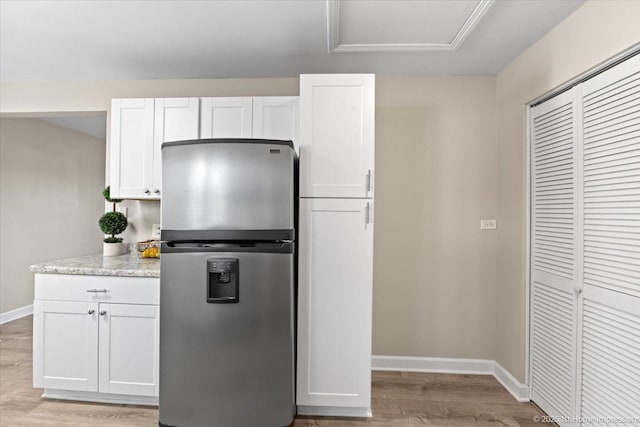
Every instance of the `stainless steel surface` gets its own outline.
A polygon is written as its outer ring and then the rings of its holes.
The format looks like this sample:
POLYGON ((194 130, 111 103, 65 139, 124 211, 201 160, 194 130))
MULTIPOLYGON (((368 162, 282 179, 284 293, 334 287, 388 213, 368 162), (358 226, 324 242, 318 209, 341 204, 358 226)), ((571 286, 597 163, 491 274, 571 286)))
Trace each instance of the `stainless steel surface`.
POLYGON ((108 291, 108 289, 91 289, 86 291, 86 292, 91 293, 107 293, 108 291))
POLYGON ((160 359, 160 425, 191 427, 271 427, 288 425, 292 420, 294 412, 294 347, 293 254, 273 253, 234 252, 231 244, 227 252, 163 253, 161 266, 160 359), (238 259, 239 301, 231 304, 207 303, 208 261, 217 259, 238 259))
POLYGON ((164 146, 162 150, 163 174, 161 225, 162 230, 200 230, 223 229, 251 230, 290 229, 294 228, 294 150, 283 144, 231 143, 205 143, 190 145, 164 146))
POLYGON ((90 309, 89 311, 88 309, 88 314, 91 315, 95 313, 95 310, 94 309, 90 309))

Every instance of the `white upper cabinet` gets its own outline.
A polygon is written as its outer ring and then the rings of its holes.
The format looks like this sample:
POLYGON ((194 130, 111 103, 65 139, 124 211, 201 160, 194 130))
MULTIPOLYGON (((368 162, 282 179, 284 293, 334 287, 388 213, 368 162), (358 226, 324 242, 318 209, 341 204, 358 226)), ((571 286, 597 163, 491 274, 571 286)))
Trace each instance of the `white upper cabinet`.
POLYGON ((300 139, 299 143, 300 161, 300 197, 361 198, 373 197, 375 102, 375 76, 371 74, 330 74, 326 75, 300 75, 300 139))
POLYGON ((161 145, 166 142, 202 138, 258 138, 292 140, 297 147, 299 123, 299 97, 237 97, 203 98, 112 99, 111 115, 110 180, 111 194, 114 198, 135 199, 160 199, 162 188, 162 172, 161 145))
POLYGON ((253 97, 253 128, 252 137, 257 138, 287 140, 292 140, 297 149, 299 130, 299 97, 277 97, 253 97))
POLYGON ((214 98, 201 98, 201 138, 251 138, 252 134, 252 97, 218 97, 214 98))
POLYGON ((153 182, 154 122, 154 99, 113 99, 111 107, 110 160, 110 172, 111 196, 115 198, 129 198, 134 199, 150 197, 153 182))
POLYGON ((130 199, 159 199, 161 194, 161 143, 169 141, 198 138, 199 98, 177 98, 155 99, 112 99, 111 114, 110 182, 112 197, 130 199))
POLYGON ((155 100, 154 140, 153 161, 152 196, 157 197, 161 196, 161 180, 162 174, 161 145, 165 142, 194 139, 198 139, 199 121, 199 98, 163 98, 155 100))

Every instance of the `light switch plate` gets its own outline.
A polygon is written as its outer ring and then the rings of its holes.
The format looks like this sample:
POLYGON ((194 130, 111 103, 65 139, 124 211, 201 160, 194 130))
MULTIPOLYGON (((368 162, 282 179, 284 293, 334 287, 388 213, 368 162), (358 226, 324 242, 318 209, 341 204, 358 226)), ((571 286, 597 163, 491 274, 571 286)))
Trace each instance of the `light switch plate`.
POLYGON ((494 219, 482 219, 481 222, 480 226, 481 230, 493 230, 497 228, 497 221, 494 219))
POLYGON ((151 239, 160 239, 160 224, 153 224, 152 227, 151 239))

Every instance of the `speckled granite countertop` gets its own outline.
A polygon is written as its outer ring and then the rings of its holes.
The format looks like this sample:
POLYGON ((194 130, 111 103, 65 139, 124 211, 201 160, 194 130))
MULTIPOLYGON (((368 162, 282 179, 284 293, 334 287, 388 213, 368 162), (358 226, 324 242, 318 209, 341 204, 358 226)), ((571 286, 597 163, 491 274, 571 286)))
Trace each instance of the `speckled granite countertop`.
POLYGON ((35 273, 43 274, 59 274, 82 275, 107 276, 144 277, 160 277, 160 259, 140 259, 135 251, 123 255, 112 257, 103 257, 102 254, 89 255, 31 265, 30 270, 35 273))

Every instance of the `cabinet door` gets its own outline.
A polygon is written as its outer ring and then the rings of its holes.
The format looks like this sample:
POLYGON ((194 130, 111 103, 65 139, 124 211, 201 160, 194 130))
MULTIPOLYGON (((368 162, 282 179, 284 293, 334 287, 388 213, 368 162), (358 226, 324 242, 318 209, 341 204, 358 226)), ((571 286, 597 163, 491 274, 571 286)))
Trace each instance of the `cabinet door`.
POLYGON ((158 306, 150 305, 106 304, 101 303, 99 307, 100 320, 99 331, 99 391, 105 393, 124 394, 146 396, 158 396, 159 358, 159 325, 158 306))
POLYGON ((531 307, 532 311, 531 342, 531 399, 549 415, 559 417, 570 417, 575 415, 576 393, 576 360, 578 305, 578 274, 581 246, 578 239, 579 221, 578 199, 580 194, 578 172, 579 149, 578 136, 579 115, 576 87, 532 109, 531 120, 532 162, 532 262, 531 307))
POLYGON ((161 98, 155 100, 154 140, 153 161, 152 198, 159 198, 161 194, 162 163, 161 158, 161 146, 164 142, 194 139, 198 139, 199 129, 199 98, 161 98))
POLYGON ((297 150, 299 123, 299 97, 253 97, 253 138, 258 138, 288 140, 292 140, 297 150))
POLYGON ((201 138, 251 138, 252 134, 252 97, 218 97, 214 98, 201 98, 201 138))
POLYGON ((582 88, 583 128, 583 189, 582 214, 584 219, 582 281, 584 295, 581 310, 582 325, 578 366, 580 374, 578 392, 581 398, 579 415, 586 418, 605 417, 634 418, 640 414, 640 365, 638 355, 640 348, 640 56, 636 55, 584 83, 582 88))
POLYGON ((154 99, 113 99, 111 107, 110 158, 110 174, 111 196, 115 198, 130 198, 134 199, 147 198, 151 193, 153 178, 153 143, 154 121, 154 99))
POLYGON ((373 197, 374 147, 374 122, 375 90, 374 75, 344 74, 335 75, 300 75, 300 197, 373 197))
POLYGON ((34 306, 33 353, 33 387, 78 391, 98 391, 98 303, 51 301, 35 300, 34 306))
POLYGON ((300 230, 299 281, 297 405, 370 408, 371 363, 373 225, 371 220, 372 202, 368 200, 346 199, 300 199, 300 230))

